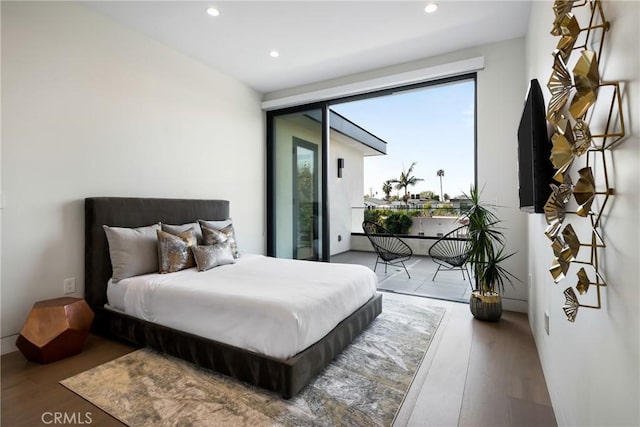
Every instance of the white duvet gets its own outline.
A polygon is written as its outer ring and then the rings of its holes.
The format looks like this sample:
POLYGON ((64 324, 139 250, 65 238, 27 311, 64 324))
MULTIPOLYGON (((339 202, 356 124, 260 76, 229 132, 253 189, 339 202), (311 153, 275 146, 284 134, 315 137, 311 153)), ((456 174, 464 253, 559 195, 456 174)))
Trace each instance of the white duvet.
POLYGON ((110 306, 138 318, 280 359, 289 358, 318 341, 338 324, 376 294, 377 277, 369 268, 357 265, 289 260, 246 254, 239 258, 235 264, 222 266, 200 273, 194 268, 168 274, 148 274, 109 283, 108 296, 110 306))

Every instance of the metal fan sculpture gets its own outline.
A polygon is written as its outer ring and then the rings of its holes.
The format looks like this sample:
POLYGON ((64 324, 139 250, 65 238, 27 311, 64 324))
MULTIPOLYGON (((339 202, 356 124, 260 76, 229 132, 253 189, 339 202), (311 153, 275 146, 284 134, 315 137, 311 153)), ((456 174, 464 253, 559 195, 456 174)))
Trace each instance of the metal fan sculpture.
POLYGON ((576 212, 579 216, 586 217, 591 213, 591 208, 597 194, 608 194, 608 192, 597 192, 595 186, 595 181, 591 167, 586 167, 579 170, 578 173, 580 177, 574 188, 573 193, 575 199, 579 206, 576 212))
POLYGON ((575 155, 575 144, 571 127, 569 121, 565 119, 560 119, 558 123, 558 129, 562 129, 561 125, 565 125, 567 127, 562 131, 556 131, 552 137, 552 148, 550 158, 552 164, 557 170, 553 177, 554 180, 560 183, 564 183, 564 175, 573 162, 575 155))
POLYGON ((587 152, 590 149, 592 141, 592 135, 588 123, 582 119, 578 119, 575 124, 573 128, 574 138, 574 152, 577 156, 581 156, 587 152))
POLYGON ((559 30, 560 39, 556 47, 565 63, 569 58, 573 50, 578 37, 581 31, 578 21, 572 13, 568 12, 558 18, 557 19, 557 27, 559 30))
POLYGON ((552 265, 549 270, 553 277, 555 283, 557 283, 563 279, 566 275, 568 271, 570 264, 561 258, 557 257, 552 261, 552 265))
POLYGON ((568 200, 565 195, 564 191, 561 191, 559 186, 553 184, 551 185, 552 191, 548 199, 543 208, 546 221, 548 225, 545 231, 545 235, 551 240, 554 240, 560 229, 565 218, 565 205, 568 200))
POLYGON ((572 83, 571 75, 562 58, 561 52, 557 50, 553 52, 554 58, 553 72, 547 84, 548 89, 551 93, 551 97, 548 108, 547 119, 554 117, 563 107, 566 103, 569 97, 570 92, 573 86, 572 83))
POLYGON ((569 107, 569 111, 574 119, 583 118, 586 114, 588 109, 595 103, 600 85, 600 77, 595 52, 591 51, 585 50, 576 64, 573 70, 575 85, 577 92, 574 96, 569 107))
POLYGON ((578 283, 576 286, 576 288, 581 295, 585 294, 588 290, 591 283, 584 268, 580 268, 580 269, 577 274, 578 278, 578 283))
POLYGON ((563 292, 565 297, 565 303, 563 306, 563 310, 569 321, 574 322, 579 308, 580 306, 579 302, 575 293, 571 287, 569 287, 563 292))

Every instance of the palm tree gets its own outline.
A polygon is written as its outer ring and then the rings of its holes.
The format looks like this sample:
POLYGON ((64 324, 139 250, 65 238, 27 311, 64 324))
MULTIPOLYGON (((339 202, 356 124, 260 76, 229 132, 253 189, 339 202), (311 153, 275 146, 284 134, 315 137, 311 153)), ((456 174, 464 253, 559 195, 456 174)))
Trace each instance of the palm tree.
POLYGON ((388 180, 383 183, 382 190, 385 195, 385 200, 389 200, 390 196, 390 194, 393 188, 391 183, 390 180, 388 180))
POLYGON ((391 179, 387 181, 390 183, 394 183, 397 190, 402 190, 403 188, 405 193, 403 199, 405 203, 409 200, 408 191, 408 187, 416 185, 416 183, 424 180, 411 175, 416 164, 414 161, 406 171, 402 171, 398 179, 391 179))
POLYGON ((444 202, 444 195, 442 189, 442 177, 444 177, 445 173, 446 172, 442 169, 440 169, 437 171, 437 175, 440 179, 440 201, 443 202, 444 202))

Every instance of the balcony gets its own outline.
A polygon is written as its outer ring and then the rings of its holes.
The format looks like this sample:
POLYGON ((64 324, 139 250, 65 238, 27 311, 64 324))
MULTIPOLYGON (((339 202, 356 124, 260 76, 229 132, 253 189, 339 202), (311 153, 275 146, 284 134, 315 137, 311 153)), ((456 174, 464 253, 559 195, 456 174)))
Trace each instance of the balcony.
POLYGON ((360 207, 352 208, 351 223, 351 230, 349 250, 369 252, 373 250, 362 229, 362 222, 366 219, 370 220, 391 215, 404 214, 410 218, 404 221, 410 221, 409 228, 401 232, 391 229, 403 239, 412 249, 415 255, 428 256, 429 249, 435 241, 449 232, 460 226, 459 219, 463 210, 460 208, 431 206, 427 208, 421 208, 415 205, 408 208, 404 206, 395 207, 391 206, 380 209, 369 207, 360 207))
MULTIPOLYGON (((451 271, 441 270, 435 280, 431 280, 438 266, 427 256, 413 256, 406 266, 412 278, 409 278, 403 269, 389 266, 385 274, 385 265, 378 265, 376 273, 378 280, 378 290, 396 293, 407 294, 458 302, 469 303, 471 288, 469 281, 464 279, 459 270, 451 271)), ((373 269, 376 261, 376 254, 372 252, 356 251, 348 251, 331 257, 331 262, 358 264, 373 269)))

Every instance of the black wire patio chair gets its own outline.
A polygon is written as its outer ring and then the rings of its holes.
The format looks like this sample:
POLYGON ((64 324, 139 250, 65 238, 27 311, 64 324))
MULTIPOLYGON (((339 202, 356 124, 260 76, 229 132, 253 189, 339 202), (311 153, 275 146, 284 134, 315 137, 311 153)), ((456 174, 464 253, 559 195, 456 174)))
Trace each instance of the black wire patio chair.
POLYGON ((467 267, 467 262, 470 250, 467 224, 457 228, 443 236, 434 243, 429 250, 428 253, 432 260, 439 265, 432 279, 432 282, 441 269, 452 270, 461 270, 464 281, 466 272, 471 284, 471 279, 469 271, 467 267))
POLYGON ((397 236, 378 224, 370 221, 363 221, 362 227, 367 237, 371 243, 377 255, 376 263, 374 269, 375 273, 378 263, 385 264, 385 274, 387 271, 387 265, 402 265, 409 278, 411 277, 404 263, 410 259, 413 254, 412 249, 403 241, 397 236))

